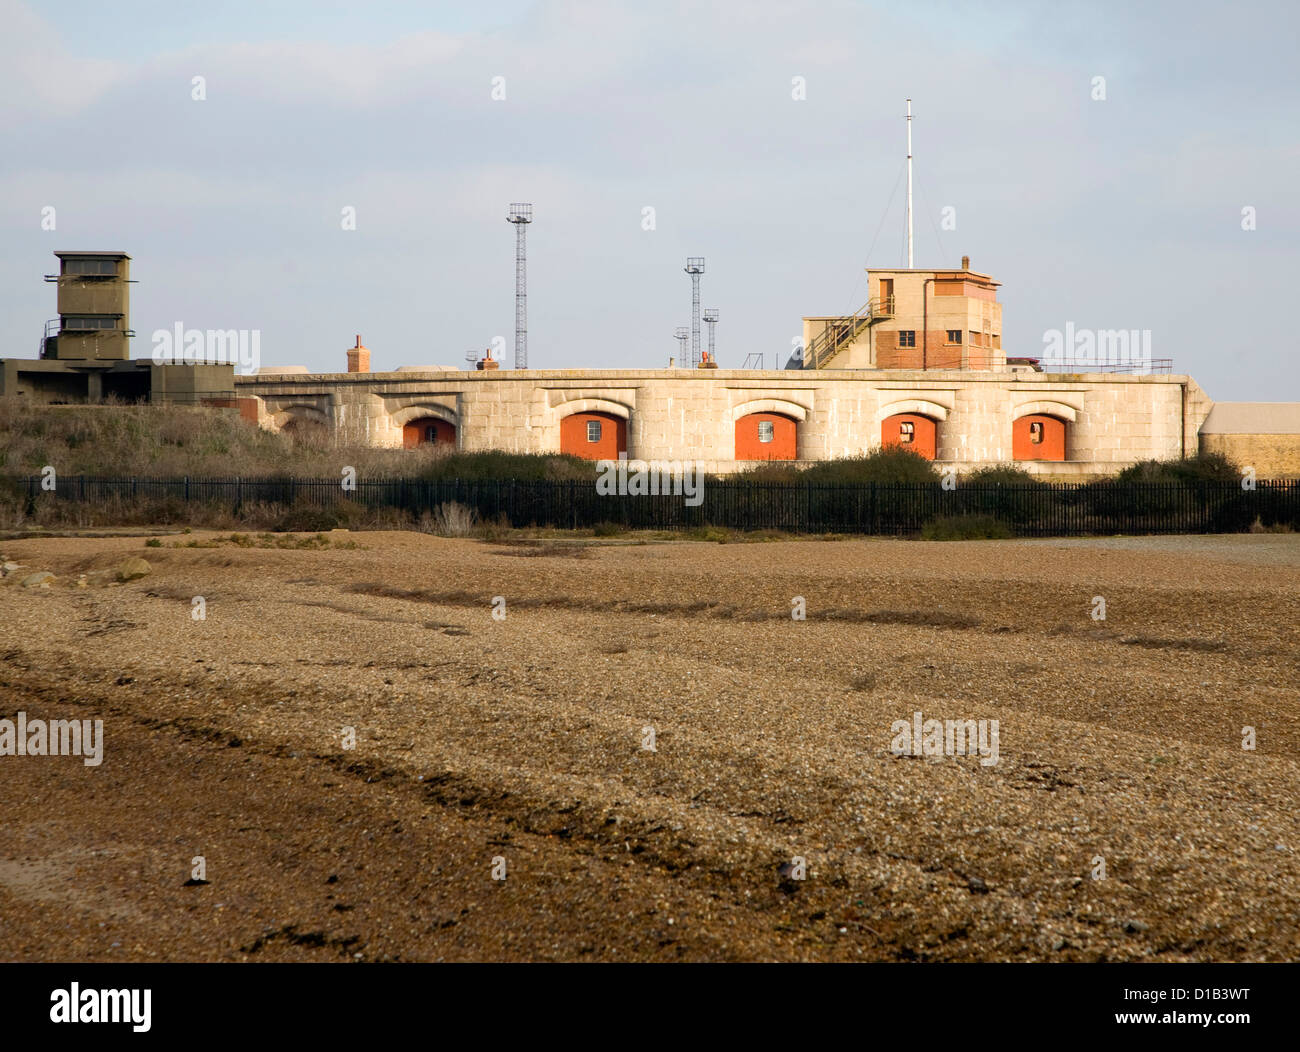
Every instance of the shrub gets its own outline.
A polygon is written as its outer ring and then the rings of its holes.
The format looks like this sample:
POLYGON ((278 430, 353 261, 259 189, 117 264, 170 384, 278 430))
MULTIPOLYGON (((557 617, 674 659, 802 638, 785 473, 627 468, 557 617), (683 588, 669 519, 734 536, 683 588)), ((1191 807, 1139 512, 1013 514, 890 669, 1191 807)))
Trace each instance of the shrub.
POLYGON ((725 527, 706 525, 692 528, 681 533, 682 539, 722 543, 734 542, 736 538, 735 532, 725 527))
POLYGON ((998 465, 978 469, 961 476, 957 489, 955 503, 961 514, 990 516, 1021 526, 1026 525, 1043 512, 1049 511, 1054 500, 1051 486, 1023 469, 1010 465, 998 465))
POLYGON ((315 533, 339 528, 340 516, 335 508, 322 508, 306 505, 296 505, 288 510, 275 522, 273 529, 278 532, 296 532, 315 533))
POLYGON ((1129 465, 1114 477, 1114 481, 1124 483, 1185 483, 1203 481, 1211 482, 1234 481, 1241 478, 1232 463, 1221 454, 1205 454, 1192 458, 1178 458, 1166 460, 1146 460, 1129 465))
POLYGON ((1187 484, 1202 482, 1220 483, 1227 482, 1239 482, 1241 478, 1240 466, 1223 454, 1203 452, 1194 457, 1161 461, 1153 460, 1141 461, 1122 470, 1116 477, 1117 482, 1178 483, 1187 484))
POLYGON ((438 507, 431 517, 431 532, 443 537, 465 537, 470 535, 477 520, 477 513, 472 509, 455 502, 445 502, 438 507))
POLYGON ((1047 485, 1025 469, 1010 465, 995 465, 976 469, 960 476, 960 484, 1036 486, 1041 487, 1047 485))
POLYGON ((625 531, 624 527, 619 524, 611 522, 599 522, 593 528, 593 535, 597 537, 612 537, 622 535, 625 531))
POLYGON ((941 477, 932 462, 911 450, 897 445, 873 450, 867 453, 824 461, 801 468, 789 463, 775 463, 762 465, 736 475, 738 480, 766 482, 798 482, 819 484, 906 483, 937 483, 941 477))
POLYGON ((523 454, 498 451, 486 451, 479 453, 458 453, 445 455, 429 460, 418 473, 419 478, 432 481, 440 480, 563 481, 593 481, 596 476, 595 462, 564 454, 523 454))
POLYGON ((965 514, 954 516, 939 516, 930 520, 922 527, 921 539, 938 541, 996 539, 1010 539, 1013 533, 1005 523, 989 515, 971 514, 965 514))
POLYGON ((1239 490, 1235 488, 1241 477, 1237 465, 1221 453, 1204 453, 1192 458, 1143 461, 1125 468, 1112 480, 1093 483, 1085 488, 1085 501, 1092 513, 1115 521, 1118 526, 1140 529, 1142 517, 1158 518, 1204 512, 1210 529, 1235 530, 1247 528, 1254 517, 1248 506, 1250 502, 1238 499, 1239 490))

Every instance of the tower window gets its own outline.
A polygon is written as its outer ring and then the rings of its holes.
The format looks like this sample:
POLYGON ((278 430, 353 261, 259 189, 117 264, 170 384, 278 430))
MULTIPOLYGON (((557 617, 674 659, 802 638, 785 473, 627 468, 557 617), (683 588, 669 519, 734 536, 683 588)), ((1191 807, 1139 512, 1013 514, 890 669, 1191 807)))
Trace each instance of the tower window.
POLYGON ((1044 430, 1044 426, 1042 422, 1035 421, 1030 423, 1029 433, 1031 443, 1036 444, 1041 444, 1043 440, 1044 430))
POLYGON ((602 432, 601 422, 597 420, 591 420, 586 423, 587 435, 587 441, 590 443, 595 443, 600 441, 602 432))
POLYGON ((117 316, 63 316, 61 326, 64 331, 81 331, 113 329, 117 327, 117 316))
POLYGON ((900 424, 900 430, 899 437, 900 443, 909 444, 913 442, 914 438, 914 423, 910 421, 905 421, 900 424))
POLYGON ((774 423, 771 421, 759 421, 758 426, 758 435, 760 443, 770 443, 774 441, 774 423))
POLYGON ((898 334, 898 346, 903 347, 916 347, 915 335, 916 336, 915 330, 900 330, 898 334))
POLYGON ((962 344, 962 330, 947 330, 947 339, 950 344, 962 344))
POLYGON ((115 260, 90 258, 82 259, 69 258, 64 260, 64 274, 80 276, 117 276, 117 264, 115 260))
POLYGON ((427 425, 425 429, 425 438, 427 443, 436 443, 437 439, 437 428, 433 425, 427 425))

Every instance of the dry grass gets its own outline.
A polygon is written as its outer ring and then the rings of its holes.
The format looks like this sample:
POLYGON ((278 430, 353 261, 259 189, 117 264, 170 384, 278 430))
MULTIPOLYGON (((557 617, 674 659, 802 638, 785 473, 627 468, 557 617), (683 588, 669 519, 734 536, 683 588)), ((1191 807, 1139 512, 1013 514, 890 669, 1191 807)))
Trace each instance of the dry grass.
POLYGON ((581 479, 594 477, 594 466, 576 458, 558 455, 458 454, 430 444, 411 449, 382 449, 328 436, 320 429, 304 428, 292 434, 271 432, 246 422, 230 411, 163 405, 48 406, 31 404, 17 397, 0 397, 0 475, 34 475, 50 464, 63 476, 148 477, 260 477, 339 478, 344 466, 354 467, 360 477, 375 479, 452 477, 581 479))

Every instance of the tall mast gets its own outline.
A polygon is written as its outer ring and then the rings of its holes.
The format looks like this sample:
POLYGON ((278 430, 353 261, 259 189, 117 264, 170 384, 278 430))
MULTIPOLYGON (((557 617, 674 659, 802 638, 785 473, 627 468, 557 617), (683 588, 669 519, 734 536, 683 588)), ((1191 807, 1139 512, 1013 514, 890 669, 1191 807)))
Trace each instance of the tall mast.
POLYGON ((907 102, 907 194, 906 215, 907 227, 907 265, 909 269, 913 269, 913 188, 912 163, 911 98, 907 102))

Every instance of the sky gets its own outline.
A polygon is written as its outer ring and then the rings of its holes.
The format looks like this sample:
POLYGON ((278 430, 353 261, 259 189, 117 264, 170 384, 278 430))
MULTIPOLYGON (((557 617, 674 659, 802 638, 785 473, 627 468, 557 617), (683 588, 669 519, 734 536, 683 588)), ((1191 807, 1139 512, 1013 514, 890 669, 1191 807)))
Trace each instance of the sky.
POLYGON ((905 98, 913 99, 916 266, 958 267, 962 254, 1001 283, 1006 353, 1039 356, 1052 329, 1149 330, 1151 350, 1221 400, 1300 400, 1300 367, 1282 311, 1300 284, 1300 76, 1294 61, 1300 6, 1292 3, 869 3, 846 0, 746 0, 732 3, 528 1, 459 3, 130 0, 0 1, 0 355, 34 358, 45 321, 55 315, 54 250, 124 250, 132 256, 132 355, 148 357, 155 329, 256 329, 263 363, 339 372, 358 333, 378 370, 433 364, 459 366, 488 346, 513 364, 515 234, 504 218, 512 201, 534 204, 528 235, 528 335, 530 368, 664 367, 692 308, 686 256, 703 256, 702 306, 718 309, 717 352, 724 369, 759 353, 768 367, 788 359, 803 316, 853 312, 866 301, 865 267, 904 264, 905 98))

